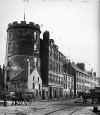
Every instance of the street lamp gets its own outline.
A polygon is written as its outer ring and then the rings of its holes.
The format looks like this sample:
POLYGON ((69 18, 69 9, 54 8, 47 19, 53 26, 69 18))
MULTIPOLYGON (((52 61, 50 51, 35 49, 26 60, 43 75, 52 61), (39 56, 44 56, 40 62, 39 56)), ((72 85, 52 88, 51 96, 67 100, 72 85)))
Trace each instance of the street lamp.
POLYGON ((28 72, 27 77, 29 77, 30 73, 30 61, 28 57, 27 59, 27 65, 28 63, 27 67, 28 65, 27 72, 28 72))

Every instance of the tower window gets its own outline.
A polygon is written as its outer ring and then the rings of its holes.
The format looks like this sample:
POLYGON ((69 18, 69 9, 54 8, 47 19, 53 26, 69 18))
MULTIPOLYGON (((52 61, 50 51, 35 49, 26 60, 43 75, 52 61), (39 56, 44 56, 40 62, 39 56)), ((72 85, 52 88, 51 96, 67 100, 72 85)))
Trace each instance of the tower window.
POLYGON ((36 32, 34 32, 34 40, 36 40, 36 32))
POLYGON ((39 76, 38 78, 38 83, 39 81, 39 76))
POLYGON ((35 84, 33 82, 33 90, 35 88, 35 84))

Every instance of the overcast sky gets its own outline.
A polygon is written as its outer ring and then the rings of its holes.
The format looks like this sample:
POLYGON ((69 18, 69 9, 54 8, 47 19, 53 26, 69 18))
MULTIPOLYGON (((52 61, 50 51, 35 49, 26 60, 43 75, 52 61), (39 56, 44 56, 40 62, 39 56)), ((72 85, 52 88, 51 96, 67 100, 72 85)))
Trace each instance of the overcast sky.
POLYGON ((99 0, 30 0, 28 4, 27 3, 23 3, 24 0, 0 0, 0 64, 4 64, 5 50, 5 46, 6 42, 7 34, 6 32, 8 23, 15 21, 21 21, 23 20, 24 10, 24 5, 25 7, 26 17, 26 21, 30 21, 41 24, 40 25, 42 31, 46 30, 46 29, 50 31, 51 35, 51 36, 55 41, 55 42, 59 47, 60 51, 62 51, 65 56, 76 62, 84 62, 89 68, 92 67, 97 73, 98 69, 98 42, 98 18, 99 0))

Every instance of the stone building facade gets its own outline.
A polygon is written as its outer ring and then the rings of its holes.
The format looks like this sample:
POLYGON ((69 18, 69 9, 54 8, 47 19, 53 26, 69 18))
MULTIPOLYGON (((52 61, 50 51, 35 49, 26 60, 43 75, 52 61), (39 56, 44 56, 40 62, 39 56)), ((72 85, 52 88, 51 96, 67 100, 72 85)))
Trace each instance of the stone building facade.
POLYGON ((52 99, 53 98, 57 98, 66 97, 67 95, 71 96, 75 96, 80 92, 89 92, 90 89, 95 87, 97 82, 96 79, 96 73, 87 72, 85 69, 84 64, 80 63, 77 64, 73 63, 64 56, 59 50, 53 39, 50 39, 49 31, 45 31, 43 34, 43 39, 40 39, 40 33, 41 33, 39 25, 32 22, 26 23, 25 21, 21 21, 20 23, 16 22, 12 22, 14 23, 8 25, 7 34, 7 38, 6 59, 6 66, 5 73, 6 79, 5 79, 8 91, 28 92, 32 92, 36 97, 41 95, 43 99, 48 98, 52 99))
POLYGON ((47 87, 47 92, 49 92, 44 94, 47 94, 49 98, 56 98, 63 97, 63 89, 64 77, 63 73, 64 73, 63 69, 63 65, 65 60, 65 56, 58 50, 58 46, 54 43, 54 40, 49 38, 49 33, 47 30, 45 33, 44 31, 43 40, 41 40, 41 46, 40 44, 41 50, 41 64, 42 62, 41 71, 42 69, 41 73, 42 79, 43 77, 42 82, 44 83, 43 86, 46 87, 47 87))
POLYGON ((64 73, 65 71, 64 78, 64 89, 65 95, 67 92, 67 96, 69 94, 73 96, 74 94, 74 96, 78 96, 80 94, 85 93, 89 93, 91 89, 94 89, 95 88, 97 83, 96 78, 96 73, 94 72, 90 72, 89 70, 89 72, 85 70, 85 65, 84 63, 80 63, 74 64, 76 63, 69 61, 71 60, 67 60, 64 65, 64 73), (71 80, 71 86, 70 84, 68 88, 68 83, 69 85, 71 80))
POLYGON ((4 91, 6 87, 5 82, 4 76, 5 72, 5 68, 4 64, 2 68, 0 64, 0 92, 4 91))
POLYGON ((85 69, 83 70, 78 67, 77 64, 72 64, 73 69, 75 74, 74 75, 74 88, 75 92, 74 90, 75 95, 74 93, 75 96, 80 94, 81 93, 89 93, 91 89, 94 89, 95 88, 97 83, 96 78, 96 73, 95 76, 93 72, 87 72, 85 69))
POLYGON ((74 76, 70 75, 72 74, 65 73, 64 76, 64 96, 65 98, 69 97, 73 97, 74 95, 74 88, 73 90, 74 86, 74 76))
POLYGON ((26 21, 16 22, 18 21, 16 21, 11 24, 8 25, 7 34, 7 44, 6 63, 7 83, 8 87, 8 91, 29 92, 36 92, 36 95, 42 88, 42 81, 40 75, 40 36, 41 30, 40 32, 40 27, 38 24, 34 24, 33 22, 26 23, 26 21))

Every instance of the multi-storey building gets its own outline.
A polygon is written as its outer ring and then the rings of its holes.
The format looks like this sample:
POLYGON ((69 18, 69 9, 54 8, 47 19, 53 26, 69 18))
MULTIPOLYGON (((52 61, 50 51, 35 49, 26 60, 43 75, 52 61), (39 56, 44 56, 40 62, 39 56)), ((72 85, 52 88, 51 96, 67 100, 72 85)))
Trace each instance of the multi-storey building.
POLYGON ((96 75, 94 78, 94 74, 93 76, 91 72, 91 74, 84 69, 81 68, 80 70, 80 66, 79 68, 76 64, 72 64, 72 65, 74 72, 74 94, 75 96, 81 93, 89 93, 90 89, 97 87, 96 86, 96 75))
POLYGON ((7 45, 6 62, 6 68, 8 89, 10 91, 21 91, 21 92, 25 91, 34 92, 35 95, 38 95, 42 88, 42 81, 40 75, 40 35, 41 31, 40 30, 40 26, 37 24, 31 23, 33 22, 26 23, 26 21, 21 21, 19 24, 17 21, 10 24, 8 25, 7 34, 7 45))
POLYGON ((0 92, 4 91, 6 86, 4 80, 4 76, 5 66, 3 64, 3 69, 0 64, 0 92))
POLYGON ((74 90, 74 77, 71 73, 72 69, 71 68, 71 64, 70 60, 66 59, 66 60, 64 64, 64 96, 66 97, 73 96, 74 90))
POLYGON ((88 75, 90 76, 89 81, 90 85, 90 89, 95 89, 93 88, 97 87, 97 83, 96 72, 91 71, 86 73, 90 74, 88 75))
POLYGON ((65 73, 64 73, 64 97, 72 97, 73 95, 73 84, 74 86, 73 81, 73 76, 71 74, 65 73))
POLYGON ((58 49, 58 46, 55 44, 53 39, 49 39, 49 33, 47 30, 45 33, 44 31, 43 40, 41 40, 41 46, 40 44, 41 49, 40 54, 41 52, 41 73, 43 85, 45 87, 47 87, 47 92, 49 93, 47 93, 49 98, 63 97, 63 87, 64 75, 63 77, 64 71, 63 66, 66 58, 65 57, 58 49))
POLYGON ((73 68, 74 68, 76 72, 75 71, 76 75, 75 78, 76 84, 77 85, 73 87, 76 87, 76 94, 80 94, 78 93, 83 92, 89 91, 89 78, 88 80, 89 77, 87 73, 88 72, 85 72, 80 69, 76 66, 73 66, 73 68))
POLYGON ((72 96, 74 92, 74 96, 81 94, 84 92, 85 93, 89 93, 90 89, 93 89, 96 85, 97 84, 96 77, 96 73, 94 72, 95 73, 87 72, 85 69, 85 64, 83 63, 79 63, 75 64, 74 62, 70 62, 70 59, 69 61, 68 59, 64 65, 64 70, 66 74, 65 75, 65 80, 67 81, 64 81, 64 91, 68 93, 67 94, 71 91, 72 96), (69 86, 72 86, 68 88, 68 78, 70 82, 70 78, 71 80, 71 85, 69 86), (69 74, 69 78, 68 76, 69 74))
POLYGON ((95 87, 97 82, 96 81, 96 73, 87 72, 84 67, 84 64, 81 63, 75 64, 66 59, 66 58, 59 50, 53 39, 50 39, 49 31, 45 31, 43 34, 43 39, 40 39, 40 35, 41 31, 40 30, 40 26, 31 22, 27 23, 23 21, 19 23, 17 22, 12 22, 14 23, 8 25, 7 34, 7 43, 6 64, 6 68, 5 77, 7 81, 6 83, 9 91, 31 92, 33 92, 35 96, 42 95, 43 98, 58 98, 69 95, 73 95, 73 93, 75 97, 78 93, 83 92, 89 92, 89 90, 95 87))

